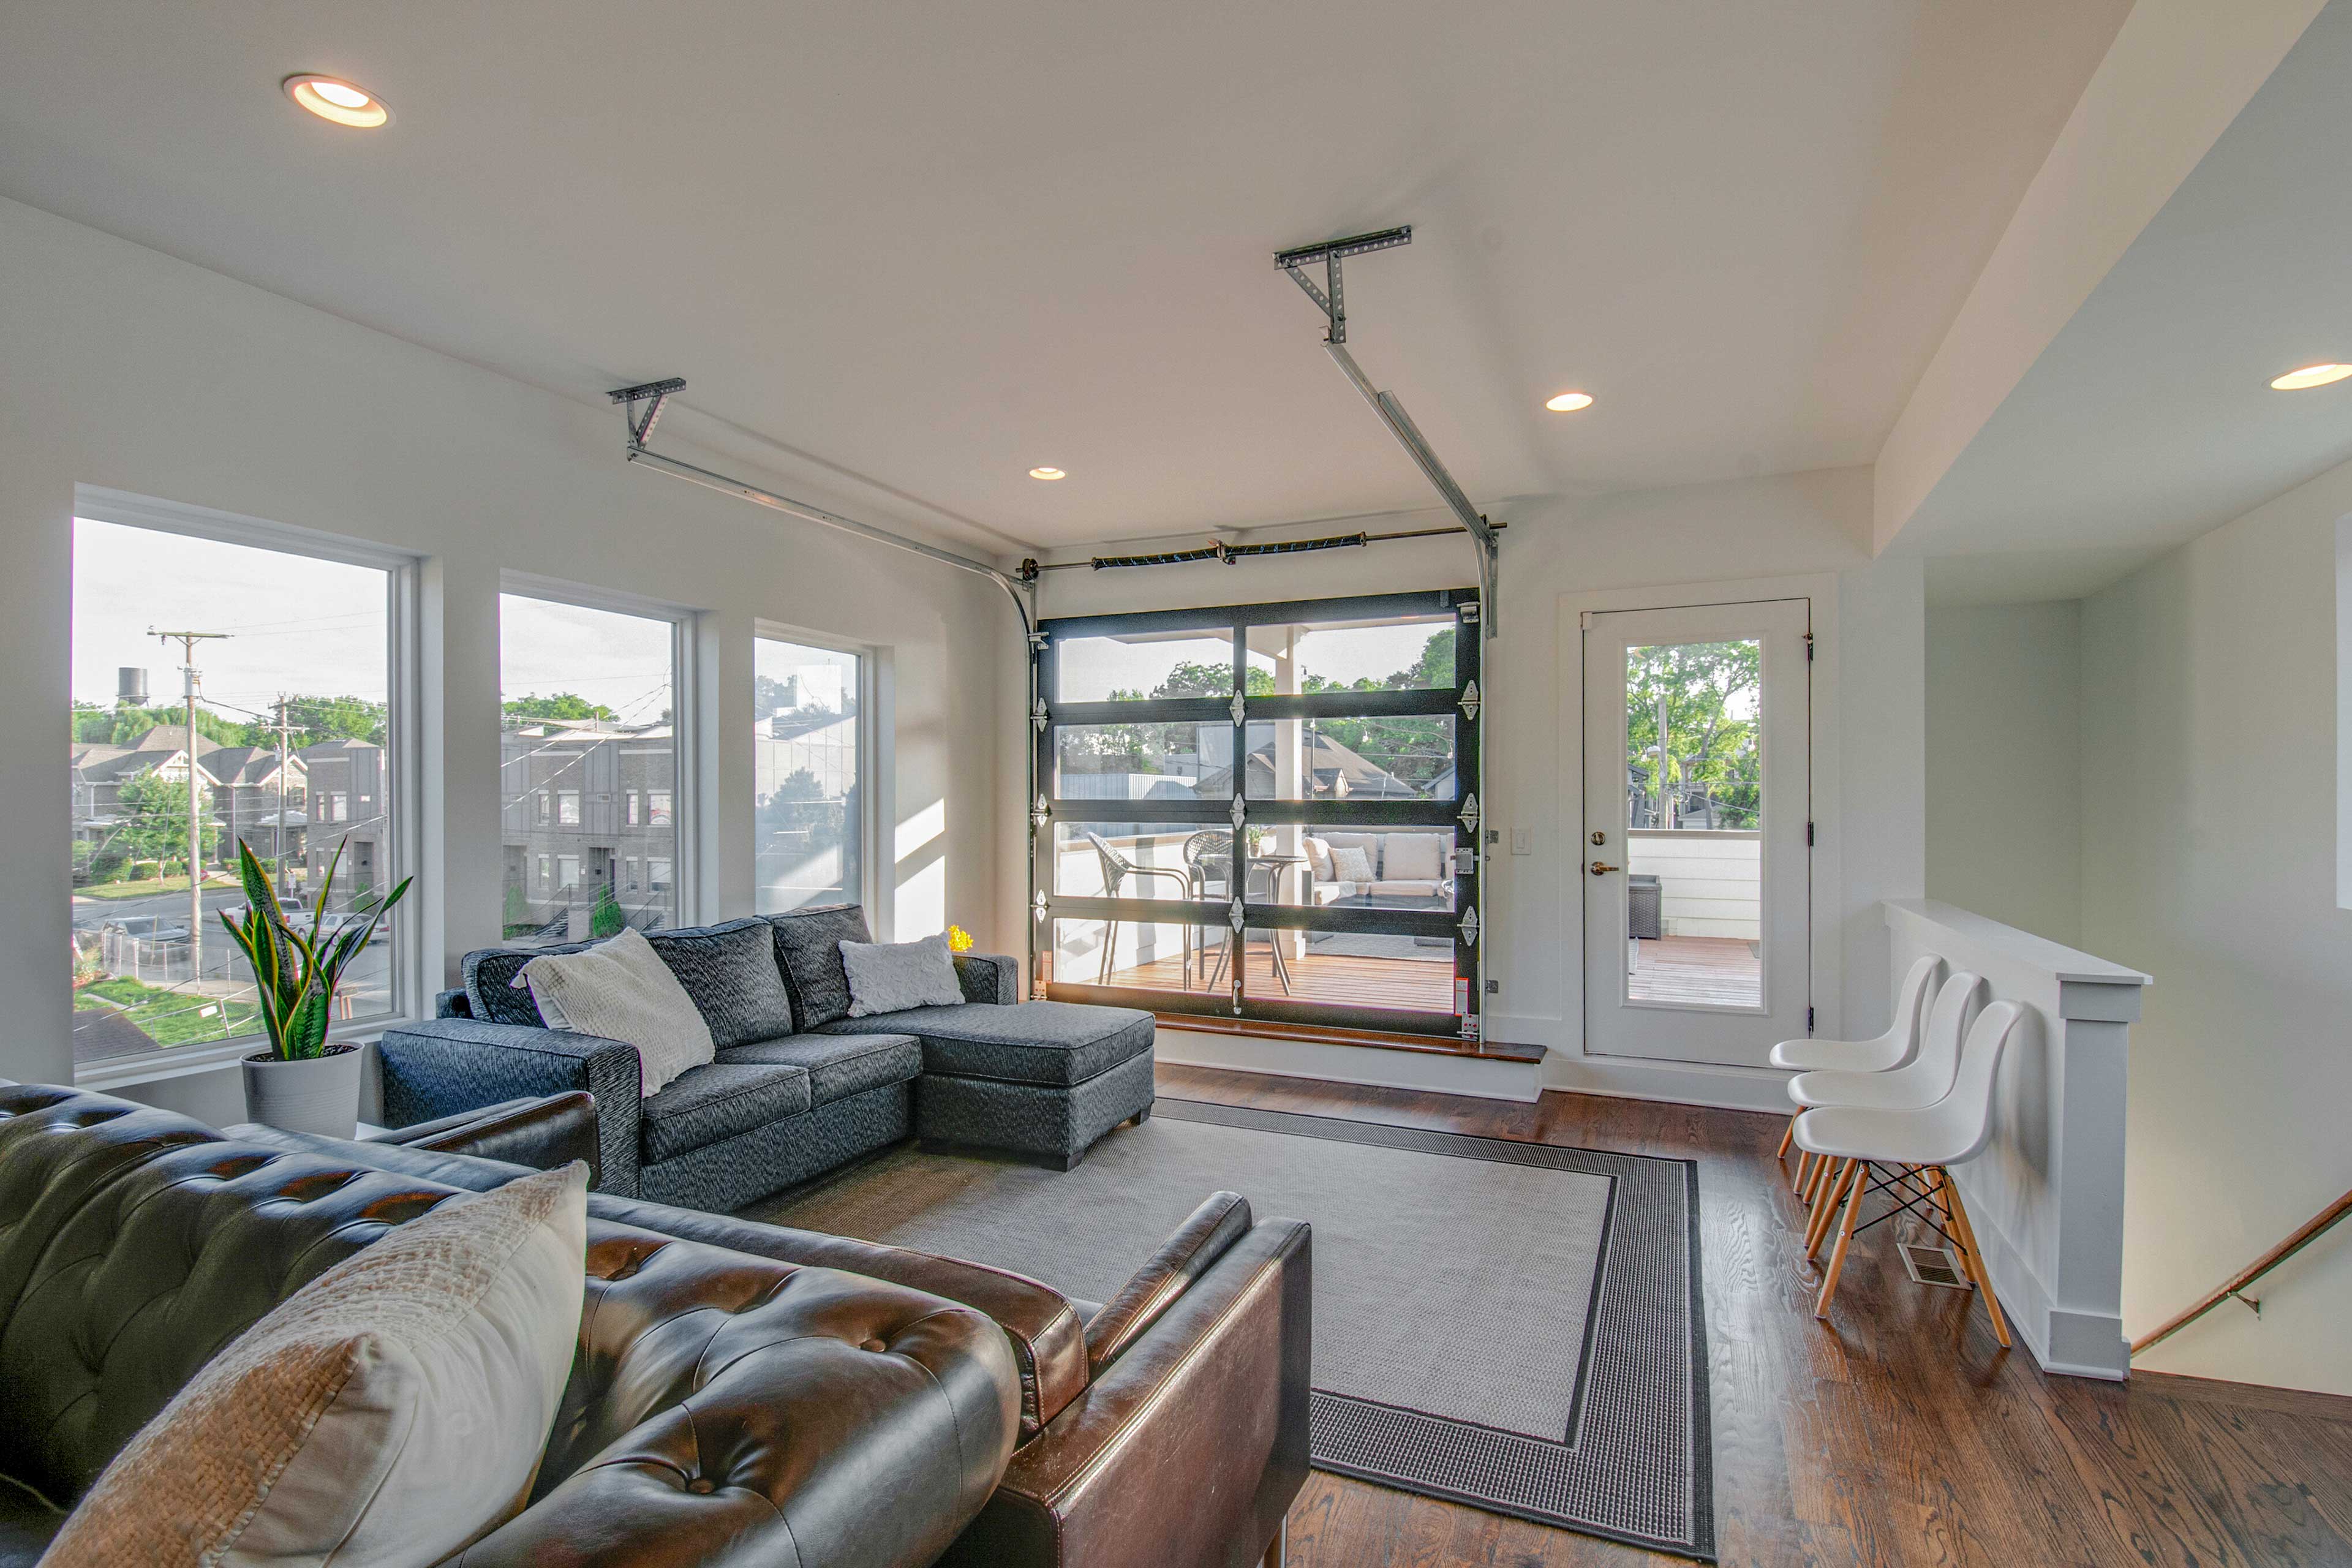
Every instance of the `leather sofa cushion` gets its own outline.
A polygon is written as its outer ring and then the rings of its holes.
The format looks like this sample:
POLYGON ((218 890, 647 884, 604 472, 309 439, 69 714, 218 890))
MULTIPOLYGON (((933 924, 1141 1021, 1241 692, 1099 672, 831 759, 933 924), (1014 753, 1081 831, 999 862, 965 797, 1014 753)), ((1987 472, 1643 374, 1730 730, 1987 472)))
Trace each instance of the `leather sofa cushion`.
MULTIPOLYGON (((851 1002, 846 973, 838 944, 844 940, 868 944, 872 940, 861 906, 843 903, 762 917, 773 929, 776 952, 792 1000, 798 1032, 809 1032, 847 1017, 851 1002)), ((870 1026, 860 1032, 876 1032, 870 1026)))
POLYGON ((640 1149, 646 1163, 654 1163, 810 1110, 814 1103, 810 1074, 801 1067, 778 1064, 716 1062, 688 1070, 641 1105, 640 1149))
POLYGON ((709 927, 647 932, 646 939, 680 983, 710 1030, 714 1046, 719 1051, 793 1031, 792 1006, 768 922, 754 917, 709 927))
POLYGON ((913 1009, 826 1026, 822 1033, 881 1030, 913 1036, 920 1041, 925 1072, 1057 1087, 1082 1083, 1151 1049, 1155 1026, 1150 1014, 1131 1009, 1034 1000, 1008 1005, 969 1005, 913 1009))
POLYGON ((787 1035, 750 1043, 721 1051, 718 1059, 723 1064, 782 1064, 799 1068, 809 1073, 813 1105, 822 1106, 870 1089, 915 1079, 922 1071, 922 1050, 913 1037, 891 1034, 787 1035))
POLYGON ((0 1568, 33 1568, 62 1523, 66 1515, 49 1509, 34 1494, 5 1478, 0 1478, 0 1568))

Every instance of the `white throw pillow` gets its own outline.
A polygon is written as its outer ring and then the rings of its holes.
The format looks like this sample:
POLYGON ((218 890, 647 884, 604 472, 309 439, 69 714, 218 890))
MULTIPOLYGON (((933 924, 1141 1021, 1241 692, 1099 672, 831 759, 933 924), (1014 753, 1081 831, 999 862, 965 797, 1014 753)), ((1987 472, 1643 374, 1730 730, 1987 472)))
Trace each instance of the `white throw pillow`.
POLYGON ((631 927, 580 952, 540 955, 525 963, 510 984, 529 988, 549 1026, 617 1040, 637 1047, 641 1063, 641 1096, 651 1097, 688 1069, 713 1061, 716 1048, 709 1028, 683 987, 644 936, 631 927))
POLYGON ((866 1016, 922 1006, 958 1005, 964 1001, 946 934, 939 934, 907 944, 866 944, 844 940, 839 943, 851 996, 849 1016, 866 1016))
POLYGON ((1437 881, 1443 878, 1445 839, 1440 835, 1400 833, 1388 835, 1383 845, 1383 879, 1437 881))
POLYGON ((1334 879, 1360 883, 1369 883, 1375 879, 1369 854, 1365 849, 1352 846, 1334 846, 1330 851, 1334 879))
POLYGON ((577 1163, 481 1194, 449 1199, 320 1274, 228 1344, 124 1447, 81 1500, 41 1560, 45 1568, 400 1568, 445 1561, 521 1511, 541 1460, 575 1355, 583 1297, 586 1167, 577 1163))
POLYGON ((1335 879, 1330 847, 1324 839, 1315 837, 1305 837, 1302 841, 1303 849, 1307 858, 1311 874, 1318 882, 1335 879))

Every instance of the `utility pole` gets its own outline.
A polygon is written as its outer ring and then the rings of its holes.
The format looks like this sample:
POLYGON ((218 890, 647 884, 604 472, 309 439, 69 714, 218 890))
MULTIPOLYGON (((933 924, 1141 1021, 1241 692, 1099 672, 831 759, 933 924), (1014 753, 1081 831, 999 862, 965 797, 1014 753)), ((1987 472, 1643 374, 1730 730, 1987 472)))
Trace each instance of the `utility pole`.
POLYGON ((277 781, 278 806, 273 845, 273 864, 275 876, 281 897, 291 889, 285 861, 285 816, 287 808, 287 784, 290 743, 289 702, 287 693, 281 690, 274 706, 277 721, 278 756, 277 781))
POLYGON ((180 641, 183 646, 187 739, 190 902, 190 976, 192 987, 201 984, 203 935, 201 888, 203 871, 198 742, 196 713, 198 677, 194 650, 198 640, 225 640, 230 634, 190 631, 164 632, 151 627, 149 634, 163 641, 180 641))

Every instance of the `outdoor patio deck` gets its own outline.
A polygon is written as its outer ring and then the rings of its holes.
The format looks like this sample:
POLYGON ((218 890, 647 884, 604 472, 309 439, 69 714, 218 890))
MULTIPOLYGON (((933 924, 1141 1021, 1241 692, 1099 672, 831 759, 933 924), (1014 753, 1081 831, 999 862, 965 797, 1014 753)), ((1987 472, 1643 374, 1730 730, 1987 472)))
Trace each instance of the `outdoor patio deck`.
POLYGON ((1633 1000, 1652 1003, 1753 1006, 1760 1001, 1760 963, 1749 942, 1744 939, 1669 936, 1662 940, 1635 942, 1626 992, 1633 1000))
MULTIPOLYGON (((1450 949, 1421 948, 1419 957, 1336 955, 1309 951, 1285 960, 1290 987, 1286 991, 1273 971, 1269 943, 1254 933, 1247 949, 1244 984, 1250 994, 1261 997, 1452 1014, 1454 973, 1450 949)), ((1113 971, 1107 984, 1172 991, 1205 992, 1217 957, 1213 947, 1205 969, 1196 958, 1188 986, 1180 958, 1171 957, 1113 971)), ((1080 965, 1067 977, 1092 983, 1091 965, 1080 965)), ((1222 994, 1230 984, 1230 973, 1218 976, 1215 990, 1222 994)))

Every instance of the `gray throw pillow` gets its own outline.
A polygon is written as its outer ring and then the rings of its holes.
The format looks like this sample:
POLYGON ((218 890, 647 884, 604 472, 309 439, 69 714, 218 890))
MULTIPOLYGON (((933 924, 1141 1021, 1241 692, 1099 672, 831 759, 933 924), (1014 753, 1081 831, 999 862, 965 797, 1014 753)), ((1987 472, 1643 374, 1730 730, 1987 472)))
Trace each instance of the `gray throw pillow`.
POLYGON ((708 928, 686 928, 647 932, 647 942, 674 974, 709 1026, 715 1049, 723 1050, 793 1033, 793 1013, 769 922, 754 917, 708 928))
POLYGON ((848 1016, 860 1017, 924 1006, 956 1005, 963 1000, 947 936, 943 933, 907 944, 868 944, 842 941, 839 945, 851 994, 848 1016))

